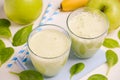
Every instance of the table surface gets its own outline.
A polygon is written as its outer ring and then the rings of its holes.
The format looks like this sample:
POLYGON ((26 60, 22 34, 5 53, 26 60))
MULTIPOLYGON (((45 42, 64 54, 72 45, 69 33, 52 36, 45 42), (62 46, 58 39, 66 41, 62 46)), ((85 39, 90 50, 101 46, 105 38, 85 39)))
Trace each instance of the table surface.
MULTIPOLYGON (((107 77, 108 77, 108 80, 119 80, 120 78, 119 73, 120 75, 120 61, 118 61, 118 62, 110 71, 107 77)), ((101 74, 105 75, 108 68, 106 64, 104 62, 104 64, 100 66, 83 77, 84 78, 78 79, 81 80, 87 80, 87 78, 93 74, 101 74)), ((9 62, 6 62, 0 69, 0 80, 9 80, 7 79, 12 80, 19 80, 18 77, 12 76, 14 75, 11 75, 6 71, 3 69, 7 66, 5 65, 9 62), (10 75, 10 76, 7 77, 6 75, 10 75), (3 75, 4 73, 5 75, 3 75)), ((4 0, 0 0, 0 18, 6 18, 5 13, 4 15, 3 6, 4 0)), ((118 29, 112 33, 107 36, 108 37, 118 40, 120 43, 120 41, 117 37, 117 33, 119 29, 120 31, 120 28, 118 29)), ((117 54, 120 60, 120 49, 118 48, 114 48, 116 49, 113 49, 117 54)), ((43 0, 44 5, 43 6, 43 11, 47 5, 48 4, 50 0, 45 0, 43 0)), ((14 34, 18 28, 17 26, 17 28, 13 27, 9 28, 12 30, 12 34, 14 34)), ((11 46, 10 42, 7 40, 3 39, 1 39, 5 41, 3 42, 5 42, 7 46, 11 46)), ((61 0, 51 0, 52 1, 56 3, 57 4, 61 2, 61 0)), ((20 51, 20 47, 16 48, 15 47, 15 51, 16 53, 19 49, 20 51)), ((40 20, 41 16, 37 21, 36 19, 36 23, 40 20)), ((108 49, 102 48, 106 50, 108 49)), ((12 25, 15 26, 17 25, 12 25)))

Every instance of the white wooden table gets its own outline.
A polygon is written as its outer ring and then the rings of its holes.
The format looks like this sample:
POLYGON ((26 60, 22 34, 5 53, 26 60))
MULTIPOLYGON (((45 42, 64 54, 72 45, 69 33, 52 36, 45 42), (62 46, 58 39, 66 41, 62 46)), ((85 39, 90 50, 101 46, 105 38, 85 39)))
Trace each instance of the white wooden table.
MULTIPOLYGON (((120 78, 120 59, 119 61, 111 70, 108 76, 107 75, 108 79, 109 80, 119 80, 120 78)), ((6 62, 0 69, 0 80, 19 80, 18 77, 17 77, 13 75, 9 74, 5 68, 6 68, 6 64, 9 62, 6 62)), ((87 80, 88 77, 93 74, 101 74, 105 75, 108 67, 106 66, 108 65, 104 64, 100 66, 94 70, 83 77, 84 78, 78 79, 81 80, 87 80)), ((4 0, 0 0, 0 18, 2 18, 6 17, 3 11, 3 6, 4 0)), ((119 41, 120 43, 120 41, 117 37, 117 33, 119 29, 120 31, 120 28, 118 29, 113 33, 108 36, 109 37, 113 38, 119 41)), ((118 54, 119 60, 120 58, 120 49, 118 48, 114 49, 113 50, 118 54)), ((44 10, 45 8, 50 0, 43 0, 44 5, 43 8, 44 10)), ((14 34, 18 28, 19 27, 15 28, 17 27, 11 27, 10 29, 12 30, 12 34, 14 34)), ((3 39, 6 45, 8 46, 12 46, 10 43, 10 41, 3 39)), ((56 4, 60 2, 62 0, 54 0, 52 1, 56 2, 56 4)), ((17 47, 19 48, 15 48, 15 52, 19 51, 21 47, 17 47)), ((36 23, 39 22, 40 17, 36 22, 36 23)), ((60 22, 59 20, 58 22, 60 22)), ((15 24, 14 26, 16 26, 15 24)))

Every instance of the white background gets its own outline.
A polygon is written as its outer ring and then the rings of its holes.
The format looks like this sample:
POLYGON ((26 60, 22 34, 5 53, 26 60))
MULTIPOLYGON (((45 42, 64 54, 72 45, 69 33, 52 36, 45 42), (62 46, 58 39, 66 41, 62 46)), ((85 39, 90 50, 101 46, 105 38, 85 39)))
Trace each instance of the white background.
MULTIPOLYGON (((120 59, 117 64, 113 67, 109 73, 108 77, 107 75, 108 79, 109 80, 120 80, 120 59)), ((6 65, 5 63, 0 69, 0 80, 19 80, 18 77, 15 76, 8 73, 6 69, 5 71, 6 65)), ((88 77, 93 74, 101 74, 105 75, 108 68, 106 64, 104 64, 100 66, 94 70, 83 77, 84 78, 78 79, 81 80, 87 80, 88 77)), ((3 11, 3 4, 4 0, 0 0, 0 18, 2 18, 6 17, 3 11)), ((117 30, 109 35, 107 36, 117 40, 117 42, 118 40, 120 44, 120 40, 117 38, 117 34, 118 30, 120 30, 120 29, 118 29, 117 30)), ((113 50, 118 54, 119 60, 120 58, 120 49, 118 48, 114 49, 113 50)), ((44 10, 50 0, 43 0, 44 5, 43 10, 44 10)), ((12 34, 15 33, 18 28, 19 27, 15 28, 17 27, 12 27, 11 30, 12 30, 12 34)), ((3 39, 7 46, 11 46, 10 42, 7 40, 5 40, 3 39)), ((52 0, 53 2, 57 4, 58 3, 62 0, 52 0)), ((16 52, 21 48, 15 48, 15 52, 16 52)), ((38 22, 40 18, 35 22, 37 23, 38 22)), ((62 20, 60 18, 59 21, 56 22, 59 22, 62 20)), ((13 26, 15 26, 14 24, 13 26)))

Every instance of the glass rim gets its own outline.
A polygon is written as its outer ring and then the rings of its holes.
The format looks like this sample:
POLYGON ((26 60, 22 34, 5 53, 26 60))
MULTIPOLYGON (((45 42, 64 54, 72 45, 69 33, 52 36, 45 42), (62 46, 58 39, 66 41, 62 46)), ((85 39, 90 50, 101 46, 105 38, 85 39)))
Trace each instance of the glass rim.
MULTIPOLYGON (((55 59, 61 57, 66 54, 68 53, 66 52, 70 49, 72 41, 71 42, 71 38, 68 32, 63 28, 57 25, 51 24, 43 24, 45 25, 40 25, 37 27, 33 29, 28 38, 27 42, 28 48, 32 54, 40 58, 47 59, 55 59), (60 29, 65 32, 64 34, 66 33, 68 35, 65 35, 68 39, 70 41, 69 44, 68 48, 64 51, 61 55, 53 57, 45 57, 37 55, 30 47, 29 44, 30 37, 33 32, 37 30, 36 29, 40 27, 44 27, 45 26, 50 26, 48 27, 52 26, 56 27, 60 29)), ((41 29, 41 31, 42 31, 42 30, 41 29)))
MULTIPOLYGON (((69 14, 66 21, 67 27, 70 32, 71 33, 77 37, 83 39, 95 39, 100 37, 106 33, 108 32, 109 24, 108 18, 107 17, 104 13, 99 10, 95 10, 97 11, 104 17, 107 23, 107 26, 104 32, 101 32, 103 33, 99 35, 94 37, 89 38, 87 37, 83 37, 79 36, 72 31, 69 26, 69 19, 72 14, 79 10, 85 9, 85 8, 89 10, 94 10, 92 8, 84 7, 82 8, 78 8, 80 9, 75 10, 69 14)), ((98 13, 97 12, 97 14, 98 14, 98 13)))

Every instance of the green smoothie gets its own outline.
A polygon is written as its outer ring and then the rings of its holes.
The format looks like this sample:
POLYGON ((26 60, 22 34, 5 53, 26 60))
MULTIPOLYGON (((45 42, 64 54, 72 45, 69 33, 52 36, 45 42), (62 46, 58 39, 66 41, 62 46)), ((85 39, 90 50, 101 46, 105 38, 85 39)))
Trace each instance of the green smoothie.
MULTIPOLYGON (((38 32, 37 32, 29 38, 29 45, 30 57, 34 66, 38 71, 44 75, 50 77, 48 76, 52 76, 56 75, 65 64, 68 58, 71 44, 71 41, 67 35, 63 32, 62 33, 62 29, 55 26, 49 25, 48 25, 41 27, 44 29, 42 30, 38 32)), ((33 32, 34 34, 34 31, 33 32)))
POLYGON ((89 10, 91 9, 83 8, 81 9, 79 9, 71 13, 70 16, 69 16, 67 21, 68 27, 69 32, 72 38, 72 48, 75 52, 78 57, 83 58, 88 58, 94 55, 96 52, 100 47, 107 33, 108 26, 108 22, 104 15, 102 14, 104 13, 98 12, 94 12, 89 10))

